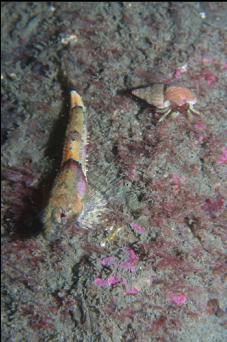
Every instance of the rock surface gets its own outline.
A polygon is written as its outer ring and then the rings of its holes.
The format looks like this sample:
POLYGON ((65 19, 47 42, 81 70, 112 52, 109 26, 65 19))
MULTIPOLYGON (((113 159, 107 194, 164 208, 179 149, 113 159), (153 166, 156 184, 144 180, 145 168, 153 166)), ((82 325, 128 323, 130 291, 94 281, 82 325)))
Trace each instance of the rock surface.
POLYGON ((226 208, 226 141, 227 123, 226 83, 227 65, 225 60, 227 36, 225 28, 227 19, 227 5, 223 2, 198 3, 156 2, 74 2, 2 2, 2 11, 2 196, 2 342, 35 341, 93 341, 220 342, 225 340, 224 317, 226 306, 224 287, 227 272, 224 255, 224 233, 227 225, 226 208), (88 179, 90 190, 90 199, 80 223, 63 226, 57 240, 46 241, 42 234, 41 217, 50 189, 60 164, 69 107, 69 89, 72 85, 82 96, 88 112, 88 129, 90 137, 88 149, 88 179), (196 107, 203 115, 190 121, 184 113, 159 123, 155 109, 134 100, 125 90, 151 84, 157 82, 181 84, 193 90, 199 100, 196 107))

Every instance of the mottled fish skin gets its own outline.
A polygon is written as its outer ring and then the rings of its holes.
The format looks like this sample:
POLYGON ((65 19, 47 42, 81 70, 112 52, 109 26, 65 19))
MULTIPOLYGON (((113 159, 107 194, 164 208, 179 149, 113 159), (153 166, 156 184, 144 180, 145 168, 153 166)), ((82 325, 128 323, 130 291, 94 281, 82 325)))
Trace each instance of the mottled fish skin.
POLYGON ((86 156, 87 134, 87 117, 85 108, 82 100, 79 94, 74 90, 71 93, 71 106, 69 123, 67 129, 66 133, 66 137, 63 154, 62 163, 63 165, 67 160, 71 159, 75 160, 79 162, 82 168, 85 175, 87 171, 86 168, 86 156))
POLYGON ((86 163, 87 124, 86 123, 86 113, 84 105, 80 96, 74 89, 71 93, 71 106, 69 123, 67 129, 62 161, 59 173, 56 178, 52 189, 47 207, 45 208, 43 221, 44 225, 44 234, 47 239, 51 239, 58 236, 63 225, 68 222, 75 222, 83 211, 84 207, 84 202, 86 198, 87 192, 86 163))

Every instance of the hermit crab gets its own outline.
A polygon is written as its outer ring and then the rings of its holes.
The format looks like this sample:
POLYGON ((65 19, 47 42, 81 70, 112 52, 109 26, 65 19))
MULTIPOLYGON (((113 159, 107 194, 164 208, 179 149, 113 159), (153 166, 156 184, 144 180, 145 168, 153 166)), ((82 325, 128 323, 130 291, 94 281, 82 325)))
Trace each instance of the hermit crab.
POLYGON ((157 112, 163 114, 159 120, 159 122, 163 121, 168 115, 186 111, 189 117, 191 118, 192 114, 201 115, 198 111, 196 111, 193 107, 197 100, 196 96, 187 88, 178 86, 174 86, 158 83, 145 88, 140 88, 132 90, 132 94, 141 99, 145 101, 149 104, 157 108, 157 112))

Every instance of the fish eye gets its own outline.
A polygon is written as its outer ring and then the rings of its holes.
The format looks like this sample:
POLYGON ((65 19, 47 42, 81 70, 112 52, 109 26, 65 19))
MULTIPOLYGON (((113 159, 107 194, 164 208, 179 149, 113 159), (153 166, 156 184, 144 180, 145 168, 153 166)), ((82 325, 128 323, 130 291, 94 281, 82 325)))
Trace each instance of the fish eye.
POLYGON ((67 216, 67 215, 66 211, 62 208, 61 208, 58 213, 58 222, 61 223, 65 223, 67 216))

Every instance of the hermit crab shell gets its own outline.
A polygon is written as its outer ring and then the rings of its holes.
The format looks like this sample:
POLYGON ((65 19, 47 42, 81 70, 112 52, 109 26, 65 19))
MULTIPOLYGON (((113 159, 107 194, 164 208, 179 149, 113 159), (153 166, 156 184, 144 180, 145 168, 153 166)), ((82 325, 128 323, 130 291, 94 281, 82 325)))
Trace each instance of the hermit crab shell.
POLYGON ((167 107, 169 103, 165 103, 165 90, 164 92, 165 87, 164 84, 154 84, 154 85, 144 88, 136 89, 132 91, 132 94, 139 98, 156 107, 160 109, 163 109, 167 107))
POLYGON ((165 92, 165 100, 169 101, 169 102, 174 104, 178 106, 181 106, 185 104, 190 104, 192 105, 196 103, 197 101, 196 97, 195 96, 189 89, 182 87, 168 87, 165 92))
POLYGON ((132 94, 152 105, 159 109, 165 109, 171 105, 182 106, 185 104, 189 104, 194 105, 197 101, 195 95, 188 89, 184 87, 167 86, 163 84, 155 84, 146 88, 136 89, 132 91, 132 94))

